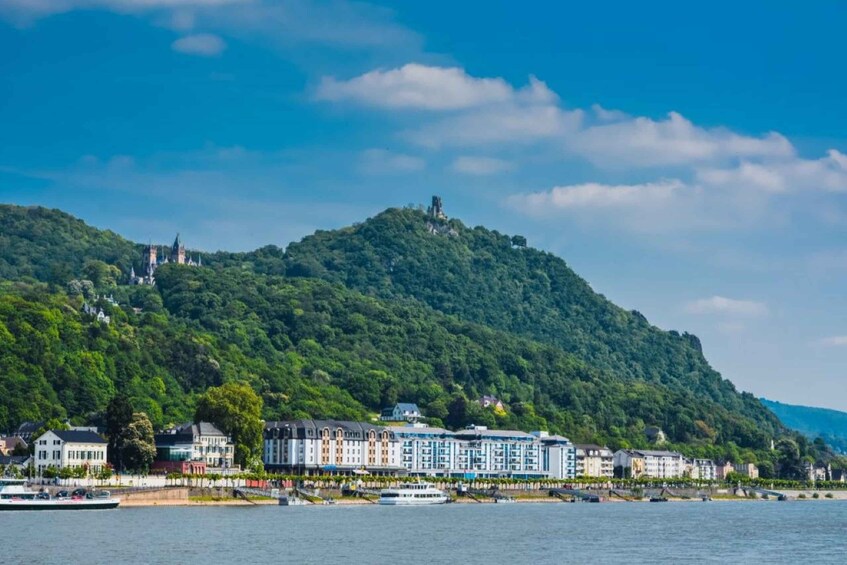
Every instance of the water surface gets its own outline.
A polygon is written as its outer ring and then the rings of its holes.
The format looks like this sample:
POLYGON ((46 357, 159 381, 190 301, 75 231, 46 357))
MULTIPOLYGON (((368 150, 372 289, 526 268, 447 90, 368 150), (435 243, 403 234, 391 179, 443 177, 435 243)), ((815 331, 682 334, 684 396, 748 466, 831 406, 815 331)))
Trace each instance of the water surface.
POLYGON ((297 507, 180 507, 124 508, 108 511, 1 512, 3 563, 84 564, 141 563, 358 563, 455 563, 478 564, 505 563, 642 563, 684 559, 698 562, 847 563, 847 501, 714 502, 702 503, 510 504, 458 504, 416 508, 365 506, 297 507))

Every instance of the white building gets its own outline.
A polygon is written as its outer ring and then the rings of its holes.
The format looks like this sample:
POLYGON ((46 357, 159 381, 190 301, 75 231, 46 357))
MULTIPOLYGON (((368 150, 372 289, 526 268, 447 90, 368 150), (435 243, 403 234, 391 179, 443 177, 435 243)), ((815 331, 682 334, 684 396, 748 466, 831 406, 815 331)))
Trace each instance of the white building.
POLYGON ((622 469, 623 476, 634 478, 646 477, 651 478, 679 478, 684 477, 687 465, 686 460, 681 454, 676 452, 653 450, 620 450, 614 454, 614 467, 622 469))
POLYGON ((58 469, 69 467, 86 467, 92 473, 99 472, 107 463, 107 441, 97 434, 91 431, 72 431, 52 430, 46 432, 34 440, 34 464, 36 472, 41 475, 45 469, 52 467, 58 469))
POLYGON ((614 473, 614 455, 607 447, 591 444, 575 445, 575 473, 577 477, 613 477, 614 473))
POLYGON ((208 422, 187 423, 155 435, 155 441, 157 454, 155 468, 161 468, 171 470, 181 470, 182 466, 168 465, 172 463, 178 463, 189 462, 202 463, 203 467, 219 469, 230 469, 234 467, 234 444, 230 437, 208 422))
POLYGON ((709 480, 717 480, 717 466, 713 460, 709 459, 698 459, 696 458, 691 460, 691 470, 689 474, 692 479, 709 480))
POLYGON ((413 423, 418 421, 423 416, 420 410, 415 403, 398 403, 391 407, 386 408, 381 411, 380 419, 381 421, 408 422, 413 423))
POLYGON ((558 479, 571 479, 576 477, 576 449, 569 439, 565 437, 556 435, 550 435, 545 431, 536 431, 531 433, 540 440, 541 445, 542 469, 549 478, 558 479))
POLYGON ((425 424, 410 424, 405 426, 392 429, 401 444, 401 464, 411 475, 422 476, 452 476, 455 471, 458 451, 458 442, 453 431, 440 428, 430 427, 425 424))
POLYGON ((265 423, 263 461, 268 470, 301 474, 335 474, 366 473, 379 475, 396 473, 404 469, 401 463, 400 444, 392 428, 376 426, 367 423, 327 420, 297 420, 291 421, 269 422, 265 423))
POLYGON ((453 433, 458 443, 458 448, 454 471, 454 475, 478 478, 510 477, 523 478, 542 478, 547 476, 542 468, 541 443, 537 437, 525 432, 510 430, 490 430, 483 426, 474 426, 453 433))

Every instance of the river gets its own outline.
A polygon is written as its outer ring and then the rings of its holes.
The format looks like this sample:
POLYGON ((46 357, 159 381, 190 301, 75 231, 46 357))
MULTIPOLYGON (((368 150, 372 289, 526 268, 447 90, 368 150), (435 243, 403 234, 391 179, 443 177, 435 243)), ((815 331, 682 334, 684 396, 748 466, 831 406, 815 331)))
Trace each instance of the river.
POLYGON ((687 560, 695 562, 844 563, 847 559, 847 501, 737 502, 718 501, 678 503, 532 504, 459 504, 415 508, 367 506, 295 507, 145 507, 104 511, 0 512, 2 531, 0 559, 3 563, 84 564, 143 563, 200 563, 207 564, 286 563, 307 564, 366 563, 371 564, 452 563, 475 564, 510 563, 639 563, 687 560))

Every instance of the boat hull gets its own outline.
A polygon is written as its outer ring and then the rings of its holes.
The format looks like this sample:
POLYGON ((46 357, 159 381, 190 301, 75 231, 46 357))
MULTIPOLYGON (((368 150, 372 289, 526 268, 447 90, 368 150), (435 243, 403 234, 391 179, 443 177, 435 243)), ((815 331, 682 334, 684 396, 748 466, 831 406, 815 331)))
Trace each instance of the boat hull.
POLYGON ((406 506, 435 505, 440 504, 444 504, 448 501, 446 496, 442 498, 423 499, 409 498, 380 498, 377 502, 381 505, 406 506))
POLYGON ((4 500, 0 501, 0 511, 27 511, 50 510, 94 510, 115 509, 119 504, 121 500, 117 499, 96 500, 87 499, 83 500, 4 500))

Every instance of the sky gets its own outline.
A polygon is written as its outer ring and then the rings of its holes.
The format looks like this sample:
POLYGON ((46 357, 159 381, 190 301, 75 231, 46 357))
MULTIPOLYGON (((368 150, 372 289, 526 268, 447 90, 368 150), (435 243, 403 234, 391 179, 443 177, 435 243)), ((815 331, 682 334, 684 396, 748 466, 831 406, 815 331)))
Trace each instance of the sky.
POLYGON ((439 193, 449 216, 527 238, 531 245, 560 255, 599 292, 625 308, 638 310, 659 327, 698 334, 710 362, 741 389, 779 401, 847 410, 847 297, 847 114, 843 40, 847 9, 844 2, 712 2, 702 6, 667 2, 541 3, 432 1, 392 3, 292 0, 0 0, 0 202, 56 207, 137 241, 170 241, 178 230, 190 249, 249 250, 269 243, 284 246, 319 229, 332 229, 360 221, 388 207, 424 203, 439 193))

